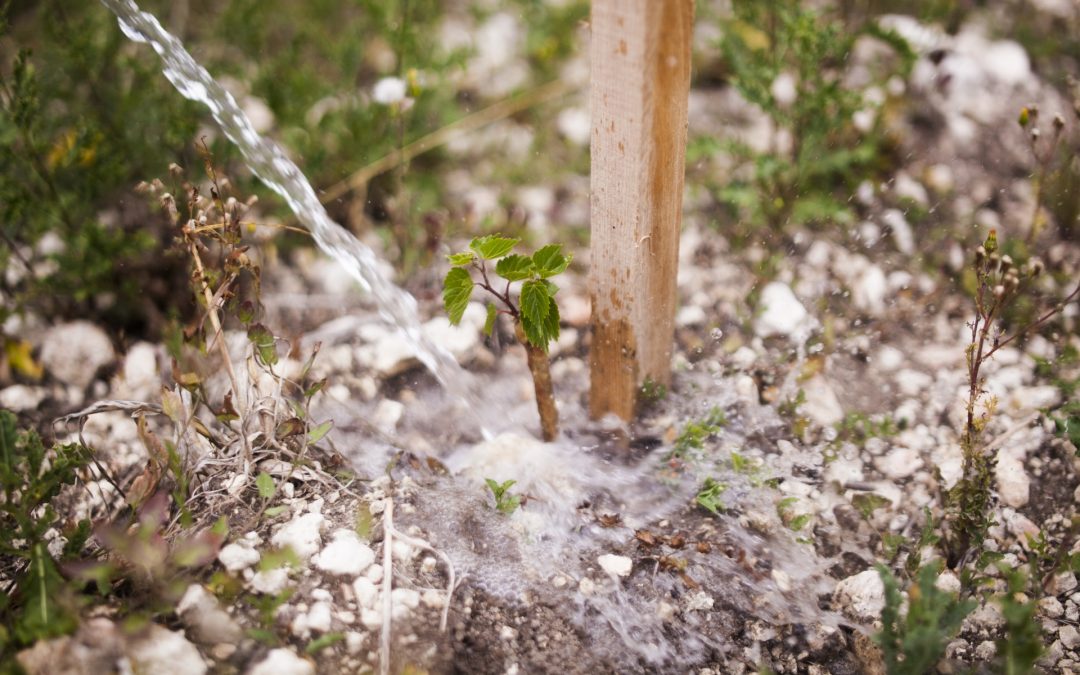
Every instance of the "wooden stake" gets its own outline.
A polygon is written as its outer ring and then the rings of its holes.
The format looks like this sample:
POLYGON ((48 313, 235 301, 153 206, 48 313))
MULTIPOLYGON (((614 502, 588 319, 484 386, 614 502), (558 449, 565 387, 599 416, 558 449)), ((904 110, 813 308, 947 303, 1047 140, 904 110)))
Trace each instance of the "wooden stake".
POLYGON ((639 389, 646 379, 664 386, 669 384, 674 325, 678 247, 683 190, 693 14, 693 0, 593 0, 591 23, 591 212, 590 285, 593 337, 590 359, 591 382, 590 411, 594 419, 612 412, 627 420, 633 416, 639 389))

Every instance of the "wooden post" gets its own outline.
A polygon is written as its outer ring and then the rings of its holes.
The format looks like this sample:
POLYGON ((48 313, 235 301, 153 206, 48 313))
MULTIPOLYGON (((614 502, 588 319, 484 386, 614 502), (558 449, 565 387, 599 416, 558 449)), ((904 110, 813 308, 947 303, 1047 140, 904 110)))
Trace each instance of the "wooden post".
POLYGON ((627 421, 633 416, 640 387, 647 380, 666 387, 670 382, 670 363, 673 343, 678 248, 683 192, 693 13, 693 0, 593 0, 591 15, 591 205, 590 286, 593 334, 590 361, 591 380, 590 413, 594 419, 612 411, 627 421))

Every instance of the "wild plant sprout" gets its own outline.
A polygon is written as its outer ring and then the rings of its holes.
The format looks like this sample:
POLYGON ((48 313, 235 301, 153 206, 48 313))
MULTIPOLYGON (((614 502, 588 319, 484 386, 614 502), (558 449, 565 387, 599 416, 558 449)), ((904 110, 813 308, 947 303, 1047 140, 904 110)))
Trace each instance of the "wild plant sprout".
POLYGON ((1019 268, 1009 255, 1003 255, 1000 251, 996 230, 991 230, 984 243, 975 249, 974 269, 976 277, 975 304, 975 317, 970 323, 970 341, 966 349, 968 388, 965 425, 961 438, 963 460, 962 477, 948 495, 950 516, 948 545, 949 561, 953 567, 963 568, 971 552, 980 549, 989 528, 993 523, 991 512, 991 489, 996 458, 980 439, 996 408, 996 399, 985 394, 983 387, 983 367, 993 355, 1022 336, 1040 327, 1060 312, 1080 294, 1080 285, 1059 302, 1050 307, 1030 323, 1008 334, 1000 326, 1001 317, 1011 302, 1027 291, 1026 283, 1043 272, 1043 263, 1035 257, 1019 268))
POLYGON ((495 302, 488 302, 484 334, 491 336, 499 313, 512 318, 516 337, 526 349, 528 364, 533 380, 543 439, 550 442, 557 435, 558 415, 554 397, 547 351, 550 342, 558 338, 560 316, 555 296, 559 289, 550 279, 565 271, 572 259, 572 254, 564 254, 559 243, 542 247, 530 256, 512 253, 520 239, 490 235, 472 239, 467 251, 451 254, 448 258, 452 266, 444 279, 443 300, 450 322, 455 325, 459 324, 476 286, 485 289, 495 302), (511 288, 516 282, 521 282, 516 302, 511 288), (494 270, 488 265, 494 261, 494 270))

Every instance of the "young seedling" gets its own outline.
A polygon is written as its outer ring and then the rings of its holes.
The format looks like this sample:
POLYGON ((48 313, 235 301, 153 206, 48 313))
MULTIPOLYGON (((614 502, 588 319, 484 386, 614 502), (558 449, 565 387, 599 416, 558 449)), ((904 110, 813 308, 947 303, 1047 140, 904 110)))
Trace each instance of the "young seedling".
POLYGON ((497 302, 488 302, 484 333, 492 334, 498 314, 505 314, 512 317, 516 338, 525 346, 528 364, 533 380, 543 439, 550 442, 557 436, 558 416, 554 398, 547 351, 549 343, 559 336, 559 310, 554 298, 559 288, 549 280, 566 270, 572 258, 572 254, 563 254, 559 244, 546 245, 531 256, 511 253, 521 239, 490 235, 473 239, 468 250, 447 256, 452 266, 444 279, 443 300, 450 322, 455 325, 459 323, 476 286, 486 290, 497 302), (511 285, 521 281, 517 303, 511 293, 511 285), (488 264, 493 260, 495 279, 488 264), (501 290, 495 287, 501 281, 505 282, 501 290), (478 274, 479 280, 474 280, 474 273, 478 274))
POLYGON ((485 478, 485 483, 494 496, 496 508, 504 514, 509 515, 519 507, 521 503, 521 499, 520 495, 510 494, 509 489, 517 482, 514 480, 508 480, 501 483, 489 478, 485 478))

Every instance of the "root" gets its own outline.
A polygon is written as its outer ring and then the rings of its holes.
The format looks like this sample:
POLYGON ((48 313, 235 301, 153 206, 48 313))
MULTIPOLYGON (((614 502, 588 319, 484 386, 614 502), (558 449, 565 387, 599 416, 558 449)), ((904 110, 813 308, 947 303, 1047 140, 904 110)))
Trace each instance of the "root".
POLYGON ((383 551, 382 608, 382 624, 380 638, 380 675, 389 675, 390 669, 392 626, 393 553, 392 548, 395 538, 413 547, 428 551, 441 559, 447 568, 448 582, 440 620, 440 632, 446 632, 448 624, 448 615, 453 593, 458 581, 453 563, 445 552, 437 550, 428 542, 401 532, 393 526, 393 498, 389 495, 384 499, 385 507, 382 515, 383 533, 383 551))

